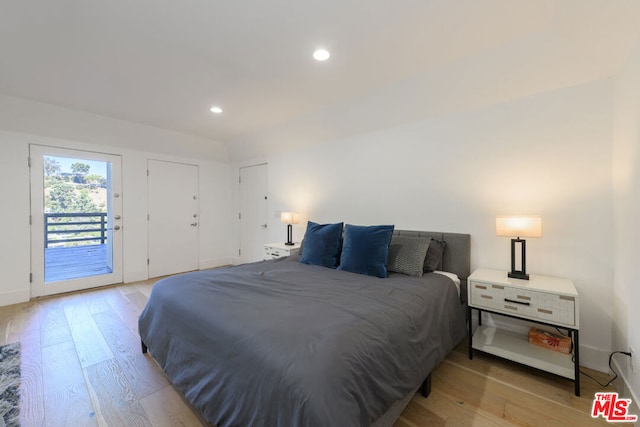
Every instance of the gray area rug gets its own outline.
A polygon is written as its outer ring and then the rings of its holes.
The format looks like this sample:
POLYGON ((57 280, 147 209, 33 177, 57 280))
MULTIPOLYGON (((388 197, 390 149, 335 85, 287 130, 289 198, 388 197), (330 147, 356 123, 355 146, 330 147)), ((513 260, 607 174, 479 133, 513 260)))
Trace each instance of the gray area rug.
POLYGON ((0 346, 0 427, 4 425, 8 427, 19 427, 19 420, 20 398, 19 394, 20 382, 20 342, 16 343, 0 346))

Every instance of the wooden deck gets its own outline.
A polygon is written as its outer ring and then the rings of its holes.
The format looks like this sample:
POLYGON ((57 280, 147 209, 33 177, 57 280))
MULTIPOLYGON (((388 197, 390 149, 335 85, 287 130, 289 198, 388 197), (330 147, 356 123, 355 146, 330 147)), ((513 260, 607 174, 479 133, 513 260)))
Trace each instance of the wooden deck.
POLYGON ((78 246, 45 248, 45 282, 52 282, 111 273, 112 269, 108 266, 107 259, 107 245, 105 244, 78 246))

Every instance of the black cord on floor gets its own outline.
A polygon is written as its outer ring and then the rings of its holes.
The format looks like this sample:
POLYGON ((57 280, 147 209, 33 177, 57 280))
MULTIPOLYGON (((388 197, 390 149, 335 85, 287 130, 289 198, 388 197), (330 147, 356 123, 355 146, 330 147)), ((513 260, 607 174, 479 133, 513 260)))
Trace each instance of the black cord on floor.
MULTIPOLYGON (((612 384, 617 378, 618 376, 617 372, 611 366, 613 355, 618 353, 620 354, 624 354, 630 357, 631 357, 631 353, 630 352, 620 351, 615 351, 611 353, 610 352, 609 361, 609 369, 614 373, 614 377, 608 382, 605 384, 600 383, 597 379, 581 370, 581 368, 579 371, 581 374, 586 376, 594 381, 602 387, 605 388, 612 384)), ((573 354, 572 356, 572 360, 575 360, 573 354)))
MULTIPOLYGON (((630 352, 622 351, 615 351, 609 354, 609 359, 609 363, 608 363, 610 371, 614 372, 614 377, 610 381, 605 384, 600 383, 597 379, 590 375, 580 369, 579 370, 580 373, 591 379, 601 386, 601 387, 605 388, 609 386, 617 379, 618 375, 616 371, 611 367, 612 359, 614 354, 623 354, 632 358, 632 354, 630 352)), ((556 331, 563 336, 570 336, 565 334, 557 327, 555 327, 556 331)), ((572 354, 572 362, 576 363, 575 362, 575 356, 572 350, 571 356, 572 354)))

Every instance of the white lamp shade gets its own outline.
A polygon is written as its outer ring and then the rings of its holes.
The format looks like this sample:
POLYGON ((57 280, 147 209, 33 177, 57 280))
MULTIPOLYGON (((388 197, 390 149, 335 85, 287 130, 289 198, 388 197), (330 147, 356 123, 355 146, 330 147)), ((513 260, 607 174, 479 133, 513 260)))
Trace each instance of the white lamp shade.
POLYGON ((298 214, 295 212, 281 212, 281 214, 280 219, 282 223, 291 224, 298 224, 298 214))
POLYGON ((541 216, 496 216, 496 235, 504 237, 542 237, 542 231, 541 216))

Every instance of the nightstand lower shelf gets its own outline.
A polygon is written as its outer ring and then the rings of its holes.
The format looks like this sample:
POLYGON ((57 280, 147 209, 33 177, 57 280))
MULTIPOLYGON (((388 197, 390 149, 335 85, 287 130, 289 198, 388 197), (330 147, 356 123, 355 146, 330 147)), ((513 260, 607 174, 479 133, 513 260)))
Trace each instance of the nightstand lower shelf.
POLYGON ((570 354, 565 354, 540 347, 529 343, 528 336, 492 327, 482 325, 478 327, 473 335, 472 348, 487 353, 507 359, 542 370, 573 380, 575 380, 575 367, 570 354))

